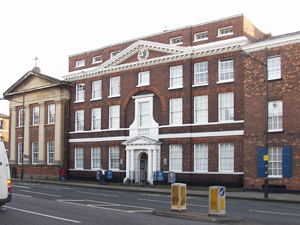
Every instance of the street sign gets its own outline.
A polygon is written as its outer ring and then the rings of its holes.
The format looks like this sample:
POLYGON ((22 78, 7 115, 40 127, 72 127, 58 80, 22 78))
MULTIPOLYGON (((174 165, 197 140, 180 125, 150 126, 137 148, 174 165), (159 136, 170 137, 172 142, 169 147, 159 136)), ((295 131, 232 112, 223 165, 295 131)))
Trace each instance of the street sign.
POLYGON ((176 176, 175 172, 169 172, 168 175, 168 183, 175 183, 176 181, 176 176))
POLYGON ((164 175, 163 171, 157 171, 157 181, 164 181, 164 175))
POLYGON ((107 170, 106 172, 107 176, 106 178, 108 179, 112 179, 112 171, 111 170, 107 170))

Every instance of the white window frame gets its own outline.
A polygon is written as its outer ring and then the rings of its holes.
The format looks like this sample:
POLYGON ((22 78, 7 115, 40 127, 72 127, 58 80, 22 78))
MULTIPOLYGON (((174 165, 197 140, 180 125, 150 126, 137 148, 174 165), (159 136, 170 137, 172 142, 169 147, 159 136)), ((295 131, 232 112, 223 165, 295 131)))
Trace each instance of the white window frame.
POLYGON ((47 165, 52 165, 54 162, 55 149, 55 145, 54 141, 47 141, 47 165))
POLYGON ((219 172, 228 172, 233 173, 234 171, 234 143, 219 143, 219 172))
POLYGON ((19 109, 18 113, 19 111, 18 118, 18 125, 19 127, 23 127, 25 122, 25 108, 23 111, 23 107, 22 109, 19 109))
POLYGON ((122 51, 120 50, 116 50, 118 51, 114 51, 110 53, 110 58, 114 57, 115 56, 122 51))
POLYGON ((196 63, 194 65, 194 83, 193 87, 197 86, 208 85, 208 61, 204 61, 206 62, 202 62, 196 63))
POLYGON ((121 77, 119 76, 115 77, 111 77, 110 80, 110 94, 109 98, 115 97, 119 97, 120 95, 121 81, 121 77))
POLYGON ((138 83, 137 87, 141 86, 145 86, 150 85, 150 71, 143 71, 145 72, 140 72, 138 75, 138 83))
POLYGON ((280 79, 281 77, 281 57, 279 56, 274 56, 276 57, 272 57, 268 58, 268 80, 273 80, 280 79))
POLYGON ((183 88, 183 66, 181 65, 179 66, 170 67, 170 85, 169 89, 172 89, 183 88))
MULTIPOLYGON (((22 142, 18 142, 18 164, 22 164, 22 149, 23 145, 22 147, 22 142)), ((24 152, 23 153, 24 155, 24 152)))
POLYGON ((75 131, 84 131, 84 110, 76 110, 75 113, 75 131))
POLYGON ((76 87, 76 102, 84 102, 85 100, 85 83, 79 83, 81 84, 77 84, 76 87))
POLYGON ((91 147, 91 169, 94 170, 99 170, 101 167, 101 147, 91 147))
POLYGON ((219 60, 218 71, 218 83, 231 82, 235 81, 234 80, 234 60, 232 59, 221 59, 223 60, 219 60))
POLYGON ((75 160, 74 165, 75 169, 84 169, 84 148, 80 147, 81 148, 75 148, 75 154, 74 158, 75 160))
POLYGON ((32 125, 39 125, 39 106, 35 106, 37 107, 33 107, 32 110, 32 125))
POLYGON ((54 124, 55 122, 55 115, 56 115, 55 113, 56 109, 55 104, 49 104, 48 107, 48 124, 54 124))
POLYGON ((283 101, 281 100, 277 100, 279 101, 272 101, 268 102, 268 128, 269 132, 278 132, 283 131, 283 101))
POLYGON ((235 34, 233 32, 233 26, 229 26, 227 27, 219 28, 218 31, 218 37, 222 37, 224 36, 231 35, 235 34))
POLYGON ((183 37, 181 36, 177 37, 175 37, 170 39, 170 44, 173 45, 182 45, 183 43, 183 37))
POLYGON ((195 96, 194 99, 194 123, 197 124, 204 124, 208 123, 208 95, 203 95, 199 96, 195 96))
POLYGON ((112 170, 119 170, 120 168, 120 151, 119 146, 113 146, 109 147, 109 169, 112 170))
POLYGON ((170 99, 170 104, 169 109, 170 107, 169 124, 172 125, 180 125, 182 124, 183 104, 182 98, 172 98, 174 99, 170 99))
POLYGON ((139 127, 150 127, 150 101, 142 101, 138 103, 139 120, 139 127), (142 107, 146 106, 147 104, 148 108, 144 108, 142 107))
POLYGON ((219 122, 232 121, 234 121, 234 92, 229 92, 225 93, 219 93, 218 98, 218 108, 219 122))
POLYGON ((4 120, 3 122, 2 118, 0 118, 0 130, 4 130, 4 120))
POLYGON ((97 100, 102 99, 102 80, 96 80, 98 81, 93 81, 92 84, 92 99, 90 100, 97 100))
POLYGON ((92 121, 91 126, 91 130, 101 130, 101 110, 102 112, 101 108, 92 108, 92 112, 91 119, 92 119, 91 123, 92 121))
POLYGON ((194 144, 194 171, 197 172, 208 172, 208 144, 194 144))
POLYGON ((282 147, 269 147, 268 150, 269 159, 268 162, 268 176, 271 177, 276 178, 280 178, 283 176, 282 171, 283 166, 282 163, 282 147))
POLYGON ((208 40, 208 31, 203 32, 194 34, 194 42, 205 41, 203 40, 208 40))
POLYGON ((84 60, 80 60, 76 61, 76 65, 75 68, 82 67, 86 66, 85 65, 85 60, 83 59, 84 60))
POLYGON ((32 164, 35 164, 33 165, 37 164, 38 160, 39 150, 38 142, 32 142, 32 164))
POLYGON ((112 105, 114 106, 109 106, 109 129, 119 129, 120 127, 120 105, 112 105))
POLYGON ((92 64, 102 63, 102 55, 98 56, 93 57, 93 61, 92 64))
POLYGON ((169 168, 170 166, 169 170, 172 171, 182 172, 182 145, 176 144, 177 145, 173 144, 175 145, 169 145, 169 168))

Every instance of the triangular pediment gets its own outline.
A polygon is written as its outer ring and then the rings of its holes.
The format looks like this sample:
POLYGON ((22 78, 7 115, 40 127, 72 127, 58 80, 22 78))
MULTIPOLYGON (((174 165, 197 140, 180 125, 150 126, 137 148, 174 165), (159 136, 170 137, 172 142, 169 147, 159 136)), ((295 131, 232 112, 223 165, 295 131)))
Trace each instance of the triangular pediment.
POLYGON ((128 145, 126 146, 131 145, 160 145, 161 143, 161 142, 154 140, 144 136, 137 136, 135 137, 130 139, 122 143, 124 145, 128 145))
POLYGON ((14 95, 15 94, 20 93, 29 92, 55 86, 60 85, 66 85, 71 86, 73 85, 69 82, 64 81, 45 75, 38 72, 34 69, 31 71, 29 71, 24 75, 7 90, 4 92, 4 96, 14 95))
MULTIPOLYGON (((190 48, 173 45, 155 42, 140 40, 139 40, 128 47, 115 56, 98 67, 97 69, 107 69, 121 64, 125 64, 128 59, 133 57, 135 58, 134 62, 139 62, 138 58, 137 55, 140 49, 146 48, 149 52, 149 57, 144 61, 140 61, 140 62, 144 62, 153 60, 155 58, 167 57, 171 55, 177 55, 187 53, 189 53, 193 50, 190 48)), ((132 63, 132 60, 130 60, 127 63, 132 63)))

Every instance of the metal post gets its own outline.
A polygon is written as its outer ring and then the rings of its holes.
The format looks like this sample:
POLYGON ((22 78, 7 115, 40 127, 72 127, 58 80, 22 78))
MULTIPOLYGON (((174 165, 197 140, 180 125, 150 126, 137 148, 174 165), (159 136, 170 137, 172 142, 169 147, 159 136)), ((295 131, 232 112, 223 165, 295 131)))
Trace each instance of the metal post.
MULTIPOLYGON (((265 151, 265 155, 268 156, 268 51, 266 46, 265 51, 265 55, 266 73, 266 132, 266 136, 265 151)), ((268 160, 266 160, 265 163, 265 171, 264 194, 264 198, 268 198, 268 188, 269 184, 268 175, 268 160)))
POLYGON ((21 180, 23 180, 23 169, 24 153, 24 130, 25 122, 24 103, 25 94, 23 91, 23 102, 22 117, 23 117, 22 120, 23 118, 22 125, 22 150, 21 154, 22 152, 21 157, 22 155, 21 160, 21 180))

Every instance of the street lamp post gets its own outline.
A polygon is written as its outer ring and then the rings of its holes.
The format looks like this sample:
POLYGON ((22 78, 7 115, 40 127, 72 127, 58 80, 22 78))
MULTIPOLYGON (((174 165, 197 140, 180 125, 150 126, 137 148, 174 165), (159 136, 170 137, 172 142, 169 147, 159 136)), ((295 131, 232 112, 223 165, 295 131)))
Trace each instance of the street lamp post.
MULTIPOLYGON (((24 133, 25 117, 25 111, 24 104, 25 98, 25 94, 23 91, 23 101, 21 102, 13 100, 8 100, 11 101, 19 103, 22 103, 22 143, 21 141, 22 145, 20 146, 22 146, 21 157, 22 155, 21 160, 21 180, 23 180, 23 174, 24 174, 23 170, 24 154, 24 133)), ((0 100, 6 100, 8 99, 0 98, 0 100)))
POLYGON ((266 80, 265 78, 266 86, 266 107, 266 113, 265 117, 266 123, 266 127, 265 134, 266 132, 265 149, 265 155, 266 157, 264 158, 265 162, 265 169, 264 188, 264 198, 268 198, 268 188, 269 184, 268 173, 268 50, 266 46, 265 51, 265 63, 251 56, 248 52, 244 51, 241 54, 242 57, 249 57, 259 63, 265 66, 266 80))

